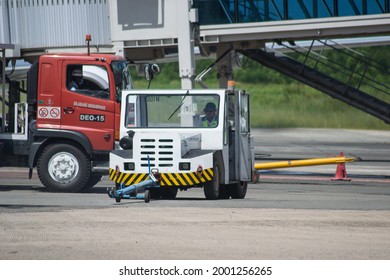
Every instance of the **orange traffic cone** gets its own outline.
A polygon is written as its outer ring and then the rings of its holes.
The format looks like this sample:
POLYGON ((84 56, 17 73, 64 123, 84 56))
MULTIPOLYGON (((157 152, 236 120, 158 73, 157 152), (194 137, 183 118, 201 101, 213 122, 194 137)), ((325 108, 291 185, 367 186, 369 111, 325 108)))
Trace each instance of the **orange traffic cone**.
MULTIPOLYGON (((336 172, 334 179, 333 177, 332 180, 336 180, 351 181, 351 179, 347 177, 346 166, 345 168, 345 163, 340 163, 337 165, 336 172)), ((344 157, 343 152, 340 152, 340 157, 344 157)))

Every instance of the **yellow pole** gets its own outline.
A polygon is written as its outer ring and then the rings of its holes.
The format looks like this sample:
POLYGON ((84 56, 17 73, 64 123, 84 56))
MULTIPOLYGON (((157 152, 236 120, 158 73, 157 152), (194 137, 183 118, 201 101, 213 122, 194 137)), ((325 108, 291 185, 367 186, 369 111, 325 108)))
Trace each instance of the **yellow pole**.
POLYGON ((336 164, 341 163, 358 161, 360 159, 356 158, 349 158, 341 156, 336 157, 322 158, 317 158, 301 160, 293 160, 277 162, 261 163, 255 163, 254 168, 258 170, 263 169, 273 169, 282 168, 295 167, 308 166, 319 165, 336 164))

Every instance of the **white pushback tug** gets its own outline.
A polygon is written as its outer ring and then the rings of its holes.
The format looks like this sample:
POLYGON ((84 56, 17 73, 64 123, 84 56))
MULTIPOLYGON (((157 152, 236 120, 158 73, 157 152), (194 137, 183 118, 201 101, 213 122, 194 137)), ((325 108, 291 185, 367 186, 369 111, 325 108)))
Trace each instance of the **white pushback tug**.
POLYGON ((124 91, 122 95, 119 148, 110 153, 110 160, 109 179, 116 183, 114 188, 108 188, 108 194, 118 202, 123 198, 145 198, 145 202, 155 198, 172 199, 176 197, 178 190, 186 190, 193 187, 203 187, 206 199, 225 199, 229 198, 242 199, 246 196, 248 182, 251 181, 254 163, 253 139, 250 135, 250 124, 249 95, 243 90, 204 89, 200 90, 138 90, 124 91))

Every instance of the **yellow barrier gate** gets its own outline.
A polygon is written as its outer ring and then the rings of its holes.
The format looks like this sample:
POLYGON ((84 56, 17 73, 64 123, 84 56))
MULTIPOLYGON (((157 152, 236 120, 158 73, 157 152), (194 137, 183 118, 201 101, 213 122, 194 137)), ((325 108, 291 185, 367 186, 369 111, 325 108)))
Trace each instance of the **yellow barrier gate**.
POLYGON ((340 153, 340 155, 335 157, 322 158, 318 158, 299 160, 291 160, 276 162, 261 163, 257 163, 253 166, 257 171, 254 174, 253 182, 257 182, 259 178, 259 173, 258 175, 257 170, 266 170, 273 169, 295 167, 310 166, 319 165, 338 164, 336 171, 336 176, 331 180, 342 180, 349 181, 352 179, 347 178, 346 174, 345 163, 348 162, 353 162, 361 160, 361 158, 355 157, 344 157, 343 153, 340 153))
POLYGON ((358 158, 350 158, 342 156, 338 156, 336 157, 322 158, 318 158, 299 160, 292 160, 276 162, 262 163, 255 163, 254 168, 258 170, 269 169, 286 168, 291 167, 295 167, 310 166, 319 165, 336 164, 350 162, 358 161, 360 159, 358 158))

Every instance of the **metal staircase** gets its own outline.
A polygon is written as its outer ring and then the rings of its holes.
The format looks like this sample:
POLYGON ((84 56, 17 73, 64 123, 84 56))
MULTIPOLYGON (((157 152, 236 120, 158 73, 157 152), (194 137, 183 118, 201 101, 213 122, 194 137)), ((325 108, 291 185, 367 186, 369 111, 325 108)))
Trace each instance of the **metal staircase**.
POLYGON ((239 50, 240 53, 266 66, 306 84, 330 96, 346 103, 370 114, 390 124, 390 87, 377 81, 372 75, 375 73, 388 74, 390 69, 356 51, 349 49, 330 40, 313 40, 308 47, 297 46, 294 42, 287 43, 277 42, 278 46, 283 46, 288 52, 282 53, 271 48, 259 49, 239 50), (333 59, 329 49, 343 56, 337 55, 338 60, 333 59))

